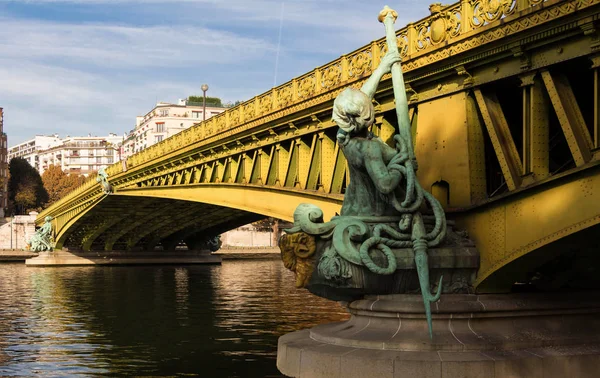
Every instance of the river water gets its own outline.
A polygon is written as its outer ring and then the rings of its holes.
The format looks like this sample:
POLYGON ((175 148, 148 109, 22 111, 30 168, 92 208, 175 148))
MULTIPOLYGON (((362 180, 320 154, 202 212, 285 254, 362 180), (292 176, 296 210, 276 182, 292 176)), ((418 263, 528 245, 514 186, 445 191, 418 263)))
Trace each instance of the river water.
POLYGON ((78 267, 27 267, 22 264, 0 264, 0 376, 133 376, 269 377, 281 376, 276 367, 277 338, 283 334, 322 323, 347 319, 347 313, 340 304, 314 296, 302 289, 295 289, 293 275, 277 260, 224 261, 222 265, 78 267))

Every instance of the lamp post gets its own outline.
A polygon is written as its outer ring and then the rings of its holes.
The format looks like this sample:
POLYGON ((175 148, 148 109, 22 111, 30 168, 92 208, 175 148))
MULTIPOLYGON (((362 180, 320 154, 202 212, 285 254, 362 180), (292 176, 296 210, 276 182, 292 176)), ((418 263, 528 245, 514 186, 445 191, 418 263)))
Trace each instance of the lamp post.
POLYGON ((205 121, 206 117, 206 92, 209 88, 210 87, 206 84, 202 84, 201 88, 203 92, 203 121, 205 121))

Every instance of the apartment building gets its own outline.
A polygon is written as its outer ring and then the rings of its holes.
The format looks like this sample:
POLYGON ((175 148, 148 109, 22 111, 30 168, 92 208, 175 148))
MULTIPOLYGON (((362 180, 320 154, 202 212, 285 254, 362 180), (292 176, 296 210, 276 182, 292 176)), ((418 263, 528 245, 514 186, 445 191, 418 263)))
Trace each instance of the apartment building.
POLYGON ((51 165, 55 165, 60 166, 63 171, 67 173, 87 176, 91 173, 99 170, 119 161, 119 153, 117 145, 122 141, 122 137, 112 133, 107 136, 68 137, 62 140, 61 144, 40 152, 38 155, 39 165, 38 171, 42 174, 51 165))
POLYGON ((39 152, 61 144, 63 140, 55 134, 50 136, 46 136, 38 135, 31 139, 11 147, 8 150, 8 161, 16 157, 21 157, 28 161, 31 166, 39 170, 39 152))
MULTIPOLYGON (((188 103, 187 100, 179 100, 178 104, 173 104, 161 102, 157 103, 155 107, 145 115, 136 117, 136 122, 135 129, 131 130, 123 142, 123 157, 127 157, 180 132, 201 121, 204 119, 203 106, 197 103, 188 103)), ((206 106, 206 119, 227 110, 223 107, 206 106)))
POLYGON ((33 139, 9 148, 9 159, 16 157, 23 157, 42 175, 50 165, 59 165, 64 172, 87 176, 91 173, 108 166, 119 160, 119 151, 118 146, 122 141, 122 137, 112 133, 107 136, 68 137, 61 139, 58 135, 48 136, 37 136, 33 139))
POLYGON ((4 114, 3 109, 4 108, 0 107, 0 218, 4 218, 4 209, 8 206, 7 198, 8 170, 7 142, 7 136, 3 129, 4 125, 4 114))

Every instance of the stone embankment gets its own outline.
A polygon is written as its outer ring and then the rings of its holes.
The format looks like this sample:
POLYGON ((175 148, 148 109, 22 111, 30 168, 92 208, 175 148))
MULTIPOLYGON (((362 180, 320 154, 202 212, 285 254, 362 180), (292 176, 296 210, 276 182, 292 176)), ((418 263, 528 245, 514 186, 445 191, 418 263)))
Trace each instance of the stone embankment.
POLYGON ((35 257, 39 254, 31 252, 20 250, 0 250, 0 262, 23 262, 29 258, 35 257))
POLYGON ((0 219, 0 251, 5 250, 23 250, 26 245, 26 240, 30 239, 35 232, 35 220, 37 216, 37 212, 32 212, 27 215, 18 215, 11 218, 4 218, 0 219))
POLYGON ((212 254, 219 256, 224 260, 243 259, 280 259, 280 252, 279 247, 225 247, 212 254))

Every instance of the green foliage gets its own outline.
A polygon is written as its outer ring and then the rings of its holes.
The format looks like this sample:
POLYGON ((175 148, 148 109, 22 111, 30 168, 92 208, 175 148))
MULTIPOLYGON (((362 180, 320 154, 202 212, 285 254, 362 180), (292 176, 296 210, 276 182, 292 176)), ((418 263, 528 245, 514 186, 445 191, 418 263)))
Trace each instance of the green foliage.
POLYGON ((8 183, 8 212, 12 214, 25 214, 29 211, 35 210, 39 211, 48 200, 48 194, 43 185, 41 177, 35 168, 31 167, 25 159, 21 158, 12 158, 9 164, 9 171, 10 177, 8 183))
POLYGON ((42 176, 42 179, 44 187, 48 193, 49 199, 45 206, 46 207, 57 201, 79 186, 85 181, 85 177, 80 175, 68 174, 63 171, 60 166, 50 165, 47 170, 45 170, 42 176))
MULTIPOLYGON (((220 98, 216 97, 211 97, 207 96, 206 99, 206 106, 220 107, 224 106, 222 105, 222 101, 220 98)), ((203 104, 203 96, 189 96, 188 98, 188 102, 191 103, 203 104)))
POLYGON ((258 231, 262 232, 273 231, 273 227, 276 222, 275 218, 270 217, 252 223, 252 224, 256 229, 258 231))

